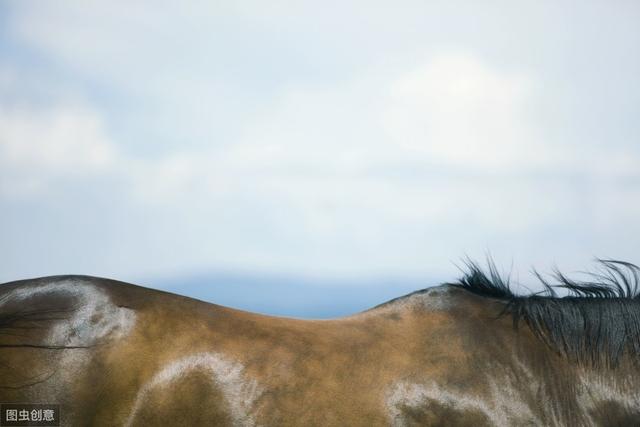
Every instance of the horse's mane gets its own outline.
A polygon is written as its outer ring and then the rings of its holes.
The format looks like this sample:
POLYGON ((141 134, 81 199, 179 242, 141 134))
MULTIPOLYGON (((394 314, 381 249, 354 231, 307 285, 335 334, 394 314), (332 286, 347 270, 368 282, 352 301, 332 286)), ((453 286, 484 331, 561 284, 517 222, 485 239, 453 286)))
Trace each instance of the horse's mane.
POLYGON ((640 355, 640 267, 627 262, 599 259, 597 271, 585 273, 586 280, 571 279, 556 269, 551 279, 547 279, 537 272, 533 271, 545 289, 540 292, 521 295, 512 292, 509 277, 500 274, 490 259, 486 270, 474 261, 467 261, 464 276, 452 285, 481 296, 498 299, 506 302, 502 315, 510 315, 516 328, 523 320, 536 336, 562 355, 574 362, 613 367, 617 366, 624 354, 640 355), (567 295, 559 296, 555 289, 564 289, 567 295))

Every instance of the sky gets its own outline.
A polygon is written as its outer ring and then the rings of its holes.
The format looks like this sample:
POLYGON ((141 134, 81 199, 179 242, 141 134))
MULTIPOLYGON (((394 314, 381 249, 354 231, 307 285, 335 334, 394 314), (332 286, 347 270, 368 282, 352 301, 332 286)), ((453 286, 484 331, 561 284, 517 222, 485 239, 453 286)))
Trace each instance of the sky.
MULTIPOLYGON (((38 276, 72 273, 111 277, 212 300, 228 292, 191 278, 237 275, 266 283, 261 290, 287 302, 288 291, 268 285, 274 277, 299 278, 301 299, 310 280, 328 292, 350 285, 367 292, 367 283, 453 280, 463 257, 482 259, 489 253, 502 270, 528 285, 532 266, 546 272, 555 266, 569 272, 587 269, 595 256, 640 262, 640 25, 640 3, 633 1, 410 1, 380 2, 370 1, 75 2, 8 1, 0 3, 0 282, 38 276)), ((242 303, 242 293, 236 289, 236 303, 242 303)))

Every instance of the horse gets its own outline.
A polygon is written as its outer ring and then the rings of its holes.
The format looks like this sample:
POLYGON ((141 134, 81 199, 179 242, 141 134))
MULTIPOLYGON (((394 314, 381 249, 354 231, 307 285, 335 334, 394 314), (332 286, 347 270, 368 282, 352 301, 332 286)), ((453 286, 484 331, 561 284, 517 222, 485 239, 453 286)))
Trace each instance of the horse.
POLYGON ((603 426, 640 425, 640 326, 639 267, 622 261, 601 260, 599 272, 580 282, 557 272, 557 281, 541 277, 546 291, 519 295, 491 264, 488 270, 470 262, 462 279, 410 293, 354 315, 329 320, 306 320, 256 314, 109 279, 72 275, 22 280, 0 285, 0 403, 58 404, 60 425, 69 426, 444 426, 603 426))

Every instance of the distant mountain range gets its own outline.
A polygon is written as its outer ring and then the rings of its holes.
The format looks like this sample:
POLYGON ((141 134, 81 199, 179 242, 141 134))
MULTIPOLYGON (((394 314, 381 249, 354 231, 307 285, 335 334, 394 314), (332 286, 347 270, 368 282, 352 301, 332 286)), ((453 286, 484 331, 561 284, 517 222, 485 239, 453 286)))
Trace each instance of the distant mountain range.
POLYGON ((407 278, 340 279, 315 279, 268 275, 224 273, 214 273, 147 281, 147 285, 163 290, 238 309, 272 315, 305 318, 332 318, 356 313, 416 290, 440 284, 443 280, 407 278))

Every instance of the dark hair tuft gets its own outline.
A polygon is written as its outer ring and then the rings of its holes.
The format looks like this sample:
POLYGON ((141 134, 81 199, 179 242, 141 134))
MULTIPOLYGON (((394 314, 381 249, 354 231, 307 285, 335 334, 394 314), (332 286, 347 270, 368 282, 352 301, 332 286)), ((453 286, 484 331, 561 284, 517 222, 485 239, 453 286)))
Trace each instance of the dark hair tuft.
POLYGON ((587 280, 581 281, 572 279, 556 269, 552 281, 533 271, 546 290, 526 295, 517 295, 512 291, 508 278, 501 277, 492 261, 488 260, 488 272, 484 270, 474 261, 466 261, 465 274, 458 282, 451 284, 478 295, 503 300, 507 303, 503 314, 511 314, 516 329, 521 322, 525 322, 536 336, 561 354, 575 362, 616 367, 625 354, 640 354, 640 268, 634 264, 617 260, 597 259, 599 267, 596 272, 586 273, 587 280), (565 289, 568 295, 559 297, 555 289, 565 289))

